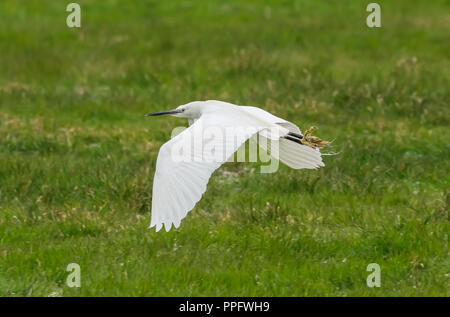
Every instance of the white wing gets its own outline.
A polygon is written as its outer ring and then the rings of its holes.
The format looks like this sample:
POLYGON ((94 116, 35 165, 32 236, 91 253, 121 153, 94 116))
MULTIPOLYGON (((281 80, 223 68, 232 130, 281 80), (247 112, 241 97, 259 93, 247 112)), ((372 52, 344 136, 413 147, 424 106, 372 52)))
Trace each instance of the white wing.
POLYGON ((292 168, 297 169, 315 169, 325 165, 322 160, 319 149, 314 149, 305 145, 302 145, 282 138, 278 140, 270 140, 259 134, 259 146, 268 152, 272 156, 292 168), (273 150, 276 146, 277 150, 273 150))
MULTIPOLYGON (((279 160, 288 166, 295 169, 315 169, 319 167, 325 166, 322 160, 321 154, 319 149, 314 149, 308 146, 299 144, 283 138, 278 139, 280 140, 270 140, 260 134, 258 142, 259 146, 270 154, 270 155, 279 160)), ((280 124, 294 133, 301 134, 300 129, 291 122, 286 122, 280 124)))
POLYGON ((169 231, 172 225, 179 227, 181 221, 201 198, 206 189, 207 184, 212 173, 218 168, 249 138, 264 127, 257 128, 259 123, 255 121, 249 116, 228 116, 224 114, 204 114, 187 129, 164 144, 159 151, 153 185, 152 204, 152 214, 150 227, 156 226, 156 231, 160 230, 164 223, 165 230, 169 231))
MULTIPOLYGON (((321 156, 320 150, 296 143, 283 138, 276 140, 269 140, 263 132, 258 135, 258 143, 260 147, 269 152, 270 155, 292 168, 296 169, 300 169, 304 168, 309 169, 314 169, 324 165, 321 156)), ((281 118, 275 116, 259 108, 246 106, 248 107, 242 107, 244 111, 251 113, 283 127, 294 133, 301 134, 300 128, 294 124, 281 118)))

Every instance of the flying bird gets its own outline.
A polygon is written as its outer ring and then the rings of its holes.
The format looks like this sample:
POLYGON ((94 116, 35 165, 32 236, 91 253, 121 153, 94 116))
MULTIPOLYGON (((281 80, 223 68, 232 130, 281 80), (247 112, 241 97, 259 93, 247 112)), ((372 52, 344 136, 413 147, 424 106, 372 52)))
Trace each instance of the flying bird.
POLYGON ((145 116, 169 115, 188 119, 189 127, 161 146, 157 159, 152 192, 152 207, 150 228, 156 226, 156 232, 164 226, 166 231, 170 231, 172 224, 178 229, 181 221, 202 197, 212 173, 222 165, 244 143, 250 138, 255 137, 260 147, 268 152, 274 158, 295 169, 313 169, 323 166, 320 149, 330 143, 312 135, 314 127, 302 134, 298 126, 286 120, 275 116, 260 108, 248 106, 240 106, 225 102, 213 100, 191 102, 180 106, 173 110, 150 113, 145 116))

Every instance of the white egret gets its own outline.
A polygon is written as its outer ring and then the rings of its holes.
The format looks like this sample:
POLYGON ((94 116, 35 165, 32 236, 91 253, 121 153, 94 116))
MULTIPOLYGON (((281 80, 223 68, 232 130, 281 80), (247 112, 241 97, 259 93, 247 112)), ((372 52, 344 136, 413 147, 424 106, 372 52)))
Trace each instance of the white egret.
POLYGON ((157 159, 152 192, 152 211, 150 228, 156 226, 156 231, 160 230, 164 224, 166 232, 171 229, 172 223, 177 229, 182 220, 201 198, 206 189, 207 184, 212 173, 218 168, 250 137, 258 136, 259 145, 276 159, 295 169, 307 168, 314 169, 324 165, 319 148, 327 145, 327 142, 310 135, 312 130, 303 134, 295 124, 275 116, 259 108, 246 106, 239 106, 221 101, 210 100, 192 102, 180 106, 173 110, 152 113, 145 116, 170 115, 189 119, 190 127, 185 130, 161 146, 157 159), (176 156, 180 147, 184 147, 183 151, 188 154, 181 160, 176 156))

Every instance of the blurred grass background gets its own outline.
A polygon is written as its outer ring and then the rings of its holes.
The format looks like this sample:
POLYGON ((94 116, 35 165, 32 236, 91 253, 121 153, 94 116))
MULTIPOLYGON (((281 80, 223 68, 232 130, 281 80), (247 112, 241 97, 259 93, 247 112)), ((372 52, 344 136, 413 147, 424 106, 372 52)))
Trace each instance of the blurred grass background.
POLYGON ((66 27, 67 1, 22 1, 4 0, 0 2, 0 296, 10 296, 449 296, 448 232, 450 135, 449 130, 449 64, 450 5, 448 1, 380 1, 382 28, 369 29, 366 25, 368 1, 167 1, 81 1, 81 29, 66 27), (333 140, 338 155, 325 158, 326 167, 316 171, 292 170, 282 165, 276 174, 259 174, 258 163, 226 164, 212 176, 205 196, 177 230, 166 233, 146 229, 150 221, 152 180, 158 149, 168 139, 173 128, 187 123, 178 118, 152 119, 142 117, 147 112, 169 109, 189 101, 216 99, 244 105, 259 106, 306 129, 312 124, 319 126, 318 136, 333 140), (66 287, 66 265, 74 262, 81 264, 82 288, 66 287), (371 288, 366 286, 367 264, 374 262, 381 265, 381 288, 371 288))

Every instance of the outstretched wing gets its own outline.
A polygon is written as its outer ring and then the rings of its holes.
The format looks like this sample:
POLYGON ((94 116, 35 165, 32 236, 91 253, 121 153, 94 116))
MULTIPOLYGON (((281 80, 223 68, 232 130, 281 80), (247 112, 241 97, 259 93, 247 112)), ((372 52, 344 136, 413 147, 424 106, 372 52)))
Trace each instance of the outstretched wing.
MULTIPOLYGON (((290 140, 281 137, 279 140, 269 140, 262 135, 258 135, 259 141, 258 143, 261 148, 266 151, 272 156, 292 168, 297 169, 315 169, 326 165, 322 161, 321 153, 319 149, 314 149, 308 146, 299 144, 290 140)), ((291 132, 301 134, 300 130, 297 126, 290 122, 286 121, 286 122, 278 124, 286 128, 291 132)))
POLYGON ((156 164, 156 170, 153 183, 151 227, 156 226, 156 231, 160 230, 164 223, 165 230, 170 231, 172 224, 178 228, 181 221, 201 198, 206 189, 207 184, 212 173, 218 168, 250 137, 261 130, 250 118, 243 116, 239 118, 207 114, 202 116, 188 128, 163 145, 160 149, 156 164))
MULTIPOLYGON (((324 166, 319 149, 314 149, 308 146, 296 143, 284 138, 274 139, 268 139, 264 131, 259 134, 257 140, 260 147, 272 156, 292 168, 297 169, 313 169, 324 166)), ((248 107, 242 107, 244 111, 246 111, 287 129, 288 131, 301 134, 300 128, 293 123, 273 115, 259 108, 246 106, 248 107)), ((254 137, 256 142, 256 134, 254 137)))

